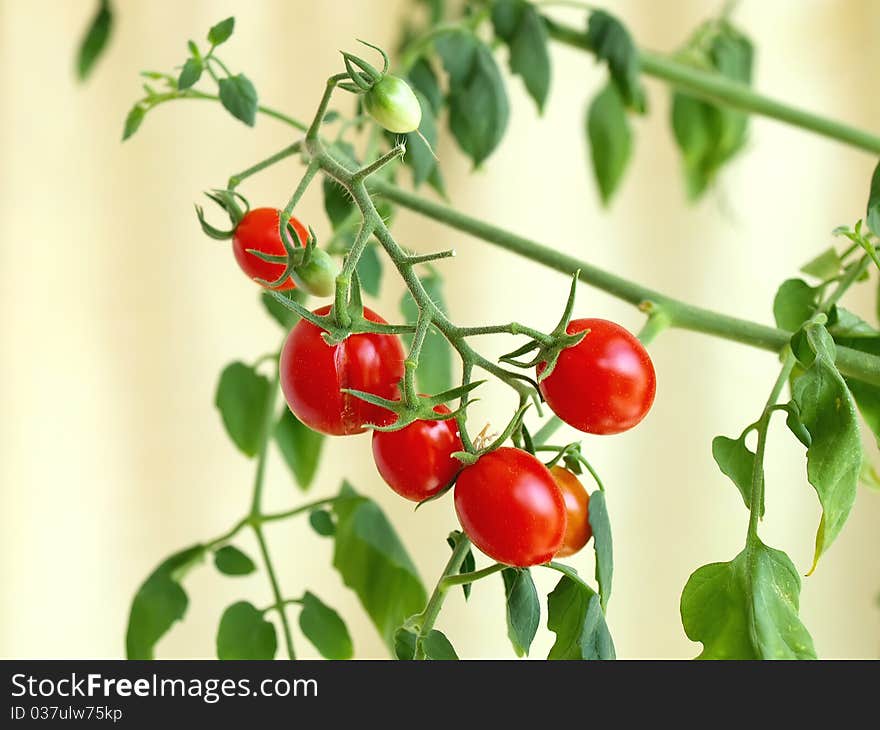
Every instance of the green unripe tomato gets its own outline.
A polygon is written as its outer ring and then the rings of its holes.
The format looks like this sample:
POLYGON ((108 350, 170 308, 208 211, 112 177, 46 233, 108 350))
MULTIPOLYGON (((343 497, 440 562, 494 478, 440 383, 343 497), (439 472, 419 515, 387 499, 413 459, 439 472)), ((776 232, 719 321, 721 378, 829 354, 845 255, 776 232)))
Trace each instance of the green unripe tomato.
POLYGON ((413 91, 406 81, 398 77, 386 75, 369 90, 364 95, 364 108, 371 118, 388 131, 394 133, 409 133, 418 129, 421 119, 422 110, 418 99, 413 91))
POLYGON ((334 291, 336 278, 338 274, 338 269, 332 257, 322 249, 314 248, 307 264, 293 268, 292 277, 297 285, 307 293, 315 296, 324 297, 330 296, 334 291))

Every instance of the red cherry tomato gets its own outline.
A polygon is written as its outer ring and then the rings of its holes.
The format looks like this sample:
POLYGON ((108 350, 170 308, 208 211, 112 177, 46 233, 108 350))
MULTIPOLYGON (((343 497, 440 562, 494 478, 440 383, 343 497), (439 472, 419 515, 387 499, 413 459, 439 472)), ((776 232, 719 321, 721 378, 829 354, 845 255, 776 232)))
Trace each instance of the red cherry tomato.
POLYGON ((592 529, 589 520, 589 495, 583 485, 571 471, 559 465, 554 465, 550 471, 563 497, 565 504, 567 519, 565 535, 562 546, 556 554, 558 558, 572 555, 582 549, 592 536, 592 529))
MULTIPOLYGON (((419 502, 435 495, 450 483, 462 465, 452 454, 463 449, 456 420, 419 420, 397 431, 373 431, 372 450, 378 471, 389 486, 398 494, 408 499, 419 502)), ((433 409, 440 414, 447 414, 451 411, 444 405, 440 404, 433 409)))
POLYGON ((497 561, 509 565, 523 567, 546 563, 560 550, 566 530, 566 511, 563 497, 550 472, 543 463, 529 453, 516 448, 502 447, 480 457, 478 461, 461 472, 455 486, 454 501, 459 521, 472 542, 484 553, 497 561))
MULTIPOLYGON (((279 210, 270 208, 258 208, 249 211, 241 220, 235 230, 232 241, 234 255, 240 267, 248 277, 273 282, 284 272, 285 264, 267 262, 248 252, 248 248, 270 255, 285 255, 285 250, 279 234, 279 210)), ((290 222, 298 235, 302 246, 306 242, 309 234, 304 225, 295 217, 291 217, 290 222)), ((295 288, 295 283, 289 278, 281 284, 272 288, 278 292, 295 288)))
MULTIPOLYGON (((322 337, 323 330, 303 318, 294 326, 286 339, 280 358, 281 387, 290 409, 301 421, 314 430, 331 435, 346 435, 364 432, 366 424, 387 425, 396 417, 391 411, 368 403, 354 396, 341 392, 342 387, 360 390, 391 400, 399 398, 398 384, 404 373, 404 353, 397 335, 365 333, 352 335, 337 345, 328 345, 322 337)), ((365 307, 363 316, 372 322, 386 323, 379 315, 365 307)), ((330 305, 315 310, 315 315, 326 315, 330 310, 330 305)))
MULTIPOLYGON (((653 403, 656 387, 655 371, 648 353, 639 341, 627 330, 612 322, 601 319, 578 319, 570 322, 566 331, 571 335, 589 329, 588 334, 577 344, 562 351, 554 369, 549 376, 539 383, 541 392, 552 410, 565 422, 583 432, 595 434, 613 434, 628 430, 639 423, 645 416, 653 403)), ((536 369, 539 377, 547 365, 541 362, 536 369)))

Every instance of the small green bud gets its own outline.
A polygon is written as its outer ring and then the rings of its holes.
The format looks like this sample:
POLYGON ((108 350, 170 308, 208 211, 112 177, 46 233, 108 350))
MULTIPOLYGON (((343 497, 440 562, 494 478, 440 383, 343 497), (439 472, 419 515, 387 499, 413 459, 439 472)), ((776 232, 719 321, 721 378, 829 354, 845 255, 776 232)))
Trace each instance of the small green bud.
POLYGON ((338 269, 334 260, 328 253, 316 247, 312 252, 308 263, 294 268, 292 272, 292 277, 297 286, 310 295, 321 297, 330 296, 334 291, 336 277, 338 273, 338 269))
POLYGON ((413 91, 406 81, 398 77, 386 75, 364 94, 364 107, 367 113, 381 126, 388 131, 394 133, 408 133, 417 130, 421 121, 422 110, 418 99, 413 91))

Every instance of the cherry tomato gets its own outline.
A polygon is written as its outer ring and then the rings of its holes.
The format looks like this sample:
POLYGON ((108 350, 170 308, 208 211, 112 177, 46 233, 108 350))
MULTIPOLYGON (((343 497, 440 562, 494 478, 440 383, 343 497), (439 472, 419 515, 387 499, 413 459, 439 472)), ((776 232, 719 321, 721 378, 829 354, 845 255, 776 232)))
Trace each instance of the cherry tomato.
MULTIPOLYGON (((390 411, 340 391, 343 387, 368 392, 390 400, 400 398, 398 384, 404 373, 404 353, 397 335, 366 333, 351 335, 339 344, 329 346, 322 337, 322 330, 304 318, 293 327, 283 346, 280 362, 281 387, 290 409, 301 421, 314 430, 331 435, 346 435, 364 432, 366 424, 387 425, 397 417, 390 411)), ((363 316, 370 321, 384 323, 384 319, 365 307, 363 316)), ((330 305, 315 310, 315 315, 326 315, 330 310, 330 305)))
MULTIPOLYGON (((268 262, 246 251, 252 249, 271 255, 285 255, 285 250, 279 234, 279 210, 271 208, 258 208, 249 211, 241 220, 235 230, 232 241, 234 255, 240 267, 250 279, 262 279, 269 282, 275 281, 284 272, 285 264, 268 262)), ((290 221, 298 236, 303 246, 308 238, 308 231, 298 219, 291 217, 290 221)), ((272 288, 277 291, 289 290, 296 286, 293 280, 289 278, 281 284, 272 288)))
MULTIPOLYGON (((463 449, 456 420, 419 420, 397 431, 374 431, 372 439, 372 450, 378 471, 389 486, 398 494, 408 499, 419 502, 435 495, 450 483, 462 465, 452 454, 463 449)), ((441 415, 451 413, 445 405, 440 404, 433 409, 441 415)))
POLYGON ((566 530, 562 546, 556 554, 557 558, 569 556, 577 552, 585 546, 592 536, 592 530, 589 520, 589 495, 579 479, 569 470, 556 464, 550 471, 564 499, 567 517, 566 530))
POLYGON ((409 133, 418 129, 421 121, 422 112, 419 100, 407 82, 398 77, 386 75, 379 81, 363 96, 364 108, 369 115, 386 130, 393 133, 409 133))
MULTIPOLYGON (((595 434, 613 434, 625 431, 638 424, 645 416, 653 403, 656 387, 655 371, 648 353, 639 341, 627 330, 612 322, 601 319, 579 319, 570 321, 567 331, 570 335, 589 329, 588 334, 576 345, 563 350, 552 373, 539 383, 541 392, 552 410, 565 422, 583 432, 595 434)), ((538 376, 546 367, 546 363, 540 363, 537 368, 538 376)))
POLYGON ((524 567, 547 562, 558 552, 563 543, 566 529, 566 509, 562 494, 546 466, 529 453, 515 448, 501 447, 480 457, 476 463, 463 469, 455 484, 454 501, 459 521, 472 542, 484 553, 499 562, 514 566, 524 567))

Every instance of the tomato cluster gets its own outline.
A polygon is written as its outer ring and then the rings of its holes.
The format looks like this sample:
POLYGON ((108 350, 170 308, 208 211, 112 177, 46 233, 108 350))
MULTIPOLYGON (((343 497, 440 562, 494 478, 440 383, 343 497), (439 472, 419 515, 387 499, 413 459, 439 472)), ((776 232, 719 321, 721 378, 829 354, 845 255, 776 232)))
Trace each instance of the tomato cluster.
MULTIPOLYGON (((379 474, 396 493, 417 503, 436 496, 454 484, 454 504, 460 523, 473 543, 488 556, 509 566, 531 566, 576 553, 590 540, 589 494, 573 472, 557 464, 549 468, 534 455, 520 448, 500 447, 482 454, 466 467, 453 455, 464 450, 456 419, 419 420, 395 431, 373 430, 372 451, 379 474)), ((391 401, 399 399, 405 356, 399 337, 390 333, 353 333, 337 344, 329 344, 321 327, 303 318, 290 330, 280 357, 280 385, 290 410, 311 429, 329 435, 349 435, 364 432, 371 426, 390 426, 397 417, 392 411, 342 391, 359 390, 391 401)), ((566 423, 588 434, 615 434, 632 428, 644 418, 653 403, 656 383, 652 362, 641 343, 621 326, 603 319, 577 319, 568 323, 568 334, 587 333, 579 342, 562 350, 551 369, 545 361, 536 367, 540 391, 550 408, 566 423)), ((232 244, 239 264, 251 278, 275 281, 284 267, 253 256, 248 249, 279 255, 284 250, 278 234, 278 211, 264 208, 248 212, 237 228, 232 244)), ((363 317, 371 322, 386 323, 378 314, 364 307, 363 317)), ((306 229, 295 218, 290 220, 302 242, 306 229)), ((450 415, 448 407, 439 404, 434 410, 440 416, 450 415)), ((328 315, 332 307, 326 306, 313 311, 318 316, 328 315)), ((295 286, 291 280, 276 288, 285 289, 295 286)))

